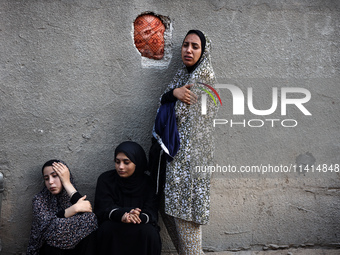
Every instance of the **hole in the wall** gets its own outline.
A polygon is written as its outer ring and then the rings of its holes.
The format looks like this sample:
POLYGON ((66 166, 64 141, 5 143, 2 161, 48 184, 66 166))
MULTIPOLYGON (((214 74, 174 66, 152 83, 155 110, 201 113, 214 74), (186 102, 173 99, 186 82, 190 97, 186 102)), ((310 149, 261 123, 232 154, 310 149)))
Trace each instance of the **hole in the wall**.
POLYGON ((142 63, 144 67, 158 67, 167 66, 170 61, 171 57, 171 26, 170 19, 166 17, 161 15, 157 15, 152 12, 144 12, 138 16, 135 20, 133 24, 133 28, 134 44, 137 49, 140 53, 142 57, 142 63))
POLYGON ((135 45, 141 54, 142 56, 153 59, 159 60, 163 58, 164 54, 164 38, 165 26, 161 20, 161 19, 156 16, 149 14, 143 14, 136 18, 134 25, 134 37, 135 45))

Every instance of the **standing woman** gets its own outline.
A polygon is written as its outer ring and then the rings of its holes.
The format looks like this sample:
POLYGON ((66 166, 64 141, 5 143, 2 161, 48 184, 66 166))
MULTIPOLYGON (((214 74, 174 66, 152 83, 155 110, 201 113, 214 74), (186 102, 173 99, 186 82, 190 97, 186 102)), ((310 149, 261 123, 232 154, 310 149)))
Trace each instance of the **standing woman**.
POLYGON ((134 254, 139 255, 161 255, 161 243, 157 221, 157 210, 155 196, 151 183, 150 177, 146 175, 147 167, 147 159, 144 150, 138 143, 127 141, 120 144, 115 151, 115 169, 105 172, 99 176, 96 189, 94 210, 98 217, 99 222, 98 237, 98 254, 103 255, 109 255, 113 254, 120 255, 134 254))
MULTIPOLYGON (((196 166, 210 166, 213 158, 213 141, 212 137, 213 123, 218 108, 209 96, 206 100, 206 114, 202 113, 201 97, 206 93, 202 89, 207 89, 206 84, 214 87, 215 77, 211 64, 210 55, 211 42, 204 33, 198 30, 190 30, 183 41, 181 49, 181 55, 183 63, 161 98, 161 105, 175 103, 175 109, 177 129, 179 135, 180 145, 177 154, 166 165, 164 192, 164 210, 161 210, 163 220, 179 254, 204 254, 202 248, 201 225, 208 223, 210 206, 210 182, 211 172, 196 171, 196 166)), ((161 134, 155 135, 154 129, 154 136, 161 145, 161 134)), ((156 117, 155 128, 159 124, 156 117)), ((169 147, 173 148, 174 144, 169 143, 169 147)))
POLYGON ((33 218, 30 238, 27 250, 27 255, 76 255, 80 254, 91 255, 95 255, 95 239, 94 232, 97 228, 97 220, 89 201, 76 190, 73 179, 67 166, 62 162, 58 160, 49 160, 43 165, 42 170, 45 186, 41 192, 34 196, 33 201, 33 218))

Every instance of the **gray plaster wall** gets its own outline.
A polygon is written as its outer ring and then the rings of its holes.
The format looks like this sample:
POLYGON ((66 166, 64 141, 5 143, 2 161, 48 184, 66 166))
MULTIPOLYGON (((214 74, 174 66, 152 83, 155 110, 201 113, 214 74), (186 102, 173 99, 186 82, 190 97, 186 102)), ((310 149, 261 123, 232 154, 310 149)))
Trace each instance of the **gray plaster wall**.
MULTIPOLYGON (((186 31, 194 27, 205 31, 213 41, 212 63, 219 83, 236 85, 245 95, 245 115, 233 115, 231 92, 225 88, 219 91, 223 103, 218 114, 219 119, 228 120, 228 124, 215 126, 215 166, 231 166, 238 171, 213 174, 211 202, 211 223, 203 227, 203 246, 206 251, 236 250, 296 246, 334 247, 340 245, 340 195, 339 172, 331 171, 330 167, 340 163, 339 106, 339 60, 340 2, 335 0, 292 0, 284 1, 254 0, 167 1, 51 0, 0 0, 0 171, 5 175, 0 228, 1 254, 23 254, 27 246, 31 221, 31 198, 42 188, 41 167, 47 159, 60 158, 67 162, 78 183, 78 188, 93 201, 97 176, 113 167, 113 154, 115 146, 125 140, 133 140, 139 143, 148 151, 153 123, 160 95, 174 74, 180 62, 180 46, 186 31), (133 20, 146 10, 168 17, 171 23, 167 40, 169 57, 166 65, 142 60, 133 43, 133 20), (257 116, 249 111, 247 105, 247 88, 253 88, 255 109, 270 109, 273 86, 278 88, 279 94, 283 87, 306 88, 311 94, 311 99, 303 105, 312 115, 306 116, 295 105, 289 105, 287 116, 280 115, 280 95, 277 110, 269 116, 257 116), (321 164, 326 164, 325 171, 309 171, 262 173, 240 172, 241 166, 292 166, 296 164, 317 168, 321 164), (284 119, 293 119, 298 123, 296 127, 285 127, 280 124, 284 119), (273 127, 266 119, 279 119, 273 127), (260 124, 260 119, 266 123, 261 127, 251 127, 260 124), (230 126, 231 121, 243 123, 230 126)), ((164 250, 173 249, 163 226, 164 250)), ((292 93, 289 98, 298 98, 302 95, 292 93)))

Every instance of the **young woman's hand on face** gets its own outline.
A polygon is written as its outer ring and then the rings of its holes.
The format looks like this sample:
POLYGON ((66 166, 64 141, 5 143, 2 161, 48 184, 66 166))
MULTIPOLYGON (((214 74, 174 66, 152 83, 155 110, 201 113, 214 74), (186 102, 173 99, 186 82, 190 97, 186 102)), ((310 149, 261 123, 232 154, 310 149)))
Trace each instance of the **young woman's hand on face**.
POLYGON ((63 186, 67 192, 70 197, 76 192, 76 190, 72 184, 70 180, 70 172, 67 166, 60 162, 54 162, 52 166, 54 171, 57 173, 60 179, 63 186))
POLYGON ((52 166, 54 171, 57 173, 63 185, 66 184, 70 183, 70 173, 68 168, 67 167, 67 166, 60 162, 54 162, 52 166))
POLYGON ((173 95, 179 100, 189 105, 193 104, 197 102, 197 95, 196 95, 189 89, 194 85, 192 84, 188 84, 178 88, 174 89, 173 91, 173 95))

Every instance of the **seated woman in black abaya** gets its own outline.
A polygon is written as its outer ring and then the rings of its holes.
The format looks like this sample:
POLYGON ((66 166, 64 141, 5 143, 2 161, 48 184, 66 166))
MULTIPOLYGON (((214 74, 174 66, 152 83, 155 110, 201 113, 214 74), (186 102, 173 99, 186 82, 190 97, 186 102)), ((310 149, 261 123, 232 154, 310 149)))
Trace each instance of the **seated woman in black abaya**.
POLYGON ((147 159, 143 148, 135 142, 128 141, 120 144, 115 151, 115 169, 105 172, 99 176, 96 189, 94 211, 99 219, 98 240, 98 251, 100 255, 111 254, 122 254, 157 255, 161 255, 161 241, 159 233, 159 228, 157 224, 157 212, 156 201, 150 178, 145 173, 147 166, 147 159))

